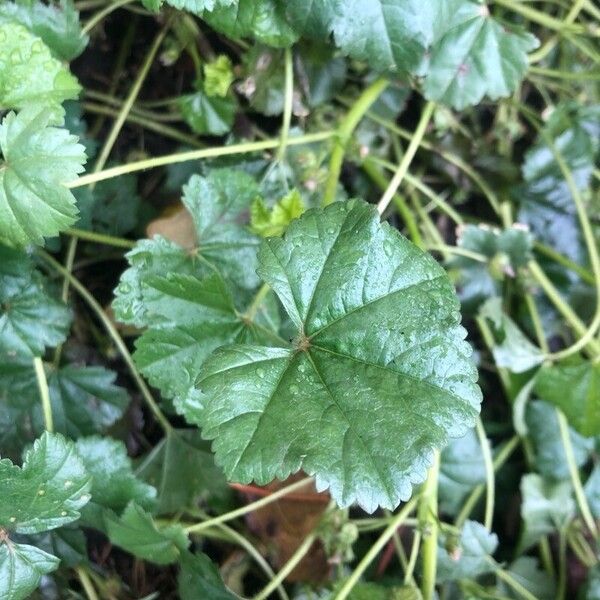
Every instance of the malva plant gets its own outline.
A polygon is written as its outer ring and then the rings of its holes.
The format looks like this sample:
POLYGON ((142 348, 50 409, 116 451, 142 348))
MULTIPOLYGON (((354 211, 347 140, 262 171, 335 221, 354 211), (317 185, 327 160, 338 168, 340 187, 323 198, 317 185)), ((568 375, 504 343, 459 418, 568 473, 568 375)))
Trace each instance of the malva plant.
POLYGON ((598 253, 600 157, 600 11, 591 0, 529 2, 457 0, 3 0, 0 11, 0 598, 180 598, 184 600, 513 598, 534 600, 600 597, 599 534, 600 498, 600 257, 598 253))

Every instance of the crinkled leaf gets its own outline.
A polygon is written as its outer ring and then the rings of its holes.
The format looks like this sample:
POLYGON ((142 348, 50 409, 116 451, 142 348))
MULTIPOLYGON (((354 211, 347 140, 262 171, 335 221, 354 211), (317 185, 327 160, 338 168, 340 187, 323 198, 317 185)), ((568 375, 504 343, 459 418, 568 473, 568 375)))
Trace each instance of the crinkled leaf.
POLYGON ((80 518, 79 511, 90 499, 90 478, 76 452, 74 444, 59 434, 44 433, 25 454, 22 468, 15 465, 8 459, 0 459, 0 527, 20 533, 36 533, 55 528, 80 518))
POLYGON ((479 103, 485 95, 493 100, 510 95, 517 87, 525 75, 528 65, 527 53, 537 47, 538 41, 533 35, 515 27, 508 28, 492 18, 486 5, 478 2, 462 2, 459 10, 460 18, 454 17, 452 22, 428 52, 425 82, 423 86, 424 95, 429 99, 460 109, 479 103))
POLYGON ((485 468, 480 445, 475 433, 472 429, 464 436, 451 442, 442 453, 439 480, 439 498, 441 510, 452 515, 456 515, 462 507, 462 503, 469 492, 479 484, 485 483, 485 468))
POLYGON ((464 579, 472 579, 480 575, 492 572, 497 568, 491 556, 495 551, 498 545, 498 539, 497 535, 488 531, 482 524, 472 521, 467 521, 464 525, 454 553, 451 555, 445 546, 438 546, 438 558, 437 581, 441 583, 448 581, 464 579))
MULTIPOLYGON (((563 444, 562 445, 556 410, 553 406, 541 401, 535 401, 527 403, 526 414, 526 422, 528 429, 528 434, 533 446, 534 453, 535 467, 543 477, 558 480, 564 480, 570 477, 563 444)), ((588 459, 594 444, 593 440, 582 436, 570 428, 570 436, 575 461, 578 467, 583 466, 588 459)))
POLYGON ((219 55, 216 59, 206 63, 203 65, 204 79, 204 90, 207 96, 212 97, 220 97, 224 98, 227 94, 232 83, 235 77, 233 70, 233 65, 230 58, 226 55, 219 55))
POLYGON ((584 436, 594 436, 600 434, 600 363, 583 362, 574 364, 564 363, 559 363, 543 369, 539 373, 536 380, 535 389, 536 394, 543 400, 561 409, 574 429, 584 436))
POLYGON ((4 600, 22 600, 28 598, 33 591, 38 587, 41 577, 57 569, 60 562, 58 558, 39 549, 34 546, 4 541, 0 533, 0 597, 4 600))
POLYGON ((85 154, 83 146, 77 143, 77 138, 64 129, 54 126, 62 124, 62 110, 29 106, 16 114, 12 112, 5 116, 0 127, 0 147, 4 162, 0 164, 0 242, 22 247, 30 243, 42 244, 44 237, 54 236, 75 222, 78 215, 74 196, 64 184, 74 180, 83 169, 85 154))
POLYGON ((139 506, 132 502, 127 507, 120 518, 111 513, 105 517, 106 526, 109 538, 113 543, 134 555, 145 560, 161 565, 173 563, 178 560, 182 552, 186 550, 188 543, 187 535, 181 525, 171 525, 159 530, 154 523, 151 516, 139 506))
POLYGON ((25 253, 0 245, 0 356, 13 356, 17 354, 29 356, 42 356, 46 347, 58 345, 66 338, 71 322, 71 313, 65 305, 54 298, 47 290, 47 283, 44 277, 33 267, 33 263, 25 253))
POLYGON ((131 461, 127 454, 124 444, 116 439, 95 437, 77 439, 76 450, 86 469, 92 477, 91 502, 83 511, 82 517, 85 522, 97 527, 102 524, 101 511, 106 508, 119 512, 123 511, 131 500, 142 508, 151 509, 155 505, 156 490, 151 486, 138 479, 133 473, 131 461))
POLYGON ((228 97, 208 96, 204 91, 199 91, 192 94, 181 96, 178 100, 178 105, 185 120, 194 132, 200 135, 214 135, 218 136, 223 135, 229 132, 234 122, 237 106, 234 100, 228 97))
POLYGON ((271 209, 270 210, 260 196, 252 203, 251 212, 251 228, 254 233, 263 237, 279 236, 284 232, 289 224, 295 219, 301 216, 305 210, 305 206, 300 194, 297 190, 293 190, 278 202, 271 209))
POLYGON ((514 321, 503 311, 501 298, 493 297, 486 301, 480 308, 480 316, 488 320, 492 325, 495 341, 492 351, 496 364, 500 367, 506 368, 515 373, 522 373, 542 363, 544 359, 544 354, 541 349, 534 345, 521 331, 514 321))
POLYGON ((542 537, 551 533, 555 530, 563 528, 575 514, 575 505, 572 495, 572 488, 569 481, 554 483, 545 480, 537 474, 527 474, 522 478, 521 483, 522 504, 521 513, 524 524, 520 545, 521 549, 525 550, 538 541, 542 537))
POLYGON ((76 79, 60 61, 52 57, 50 50, 41 39, 16 22, 4 22, 0 12, 0 108, 23 108, 27 103, 36 102, 41 104, 56 103, 77 97, 81 88, 76 79))
POLYGON ((273 238, 262 243, 259 274, 278 295, 297 331, 293 347, 234 345, 217 350, 204 365, 199 388, 207 395, 200 418, 205 437, 212 439, 217 461, 231 480, 264 484, 275 478, 283 479, 302 468, 316 478, 318 490, 329 487, 333 498, 343 507, 355 502, 371 512, 379 505, 391 508, 410 496, 413 483, 423 481, 433 449, 446 445, 448 438, 462 435, 473 425, 481 398, 464 330, 459 326, 458 301, 443 268, 386 224, 381 224, 374 208, 359 200, 310 211, 291 224, 283 238, 273 238))
POLYGON ((15 2, 5 1, 0 6, 0 23, 13 22, 19 23, 41 39, 52 51, 57 58, 68 61, 73 59, 81 54, 87 45, 90 36, 82 34, 79 18, 79 14, 74 8, 72 0, 63 1, 58 5, 54 3, 46 4, 39 0, 35 0, 31 2, 15 2))
POLYGON ((167 514, 176 512, 183 507, 193 506, 200 498, 212 504, 222 502, 229 498, 230 492, 223 474, 217 467, 206 443, 201 440, 198 431, 190 430, 179 430, 167 434, 140 463, 137 470, 137 475, 155 487, 158 491, 156 510, 157 514, 167 514))
POLYGON ((210 559, 204 553, 194 553, 185 552, 181 555, 180 566, 180 570, 178 578, 178 589, 179 597, 183 600, 196 600, 199 598, 204 598, 212 600, 236 600, 238 597, 226 588, 220 575, 217 569, 210 559))

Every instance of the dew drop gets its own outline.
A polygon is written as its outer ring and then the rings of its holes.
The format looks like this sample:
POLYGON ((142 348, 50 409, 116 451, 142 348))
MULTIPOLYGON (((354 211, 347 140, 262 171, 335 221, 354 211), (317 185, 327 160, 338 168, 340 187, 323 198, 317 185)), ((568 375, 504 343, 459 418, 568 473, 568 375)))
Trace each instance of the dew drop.
POLYGON ((61 516, 63 516, 63 517, 67 515, 67 511, 63 511, 65 510, 61 511, 61 516))
POLYGON ((66 480, 64 483, 64 487, 66 488, 70 488, 73 484, 74 483, 70 480, 66 480))
POLYGON ((389 257, 392 256, 393 252, 393 247, 391 243, 387 241, 385 241, 383 246, 385 254, 389 257))
POLYGON ((261 379, 262 379, 266 376, 265 375, 264 369, 260 368, 258 368, 256 372, 257 376, 261 379))
POLYGON ((295 395, 298 393, 299 389, 297 385, 291 385, 289 389, 291 394, 294 395, 295 395))
POLYGON ((15 516, 11 516, 9 520, 11 523, 15 523, 17 519, 16 518, 15 516))
POLYGON ((118 291, 123 294, 128 294, 132 291, 132 287, 128 284, 127 283, 123 283, 118 286, 118 291))
POLYGON ((38 490, 37 494, 40 496, 46 495, 44 494, 46 493, 44 489, 40 489, 41 490, 38 490))
POLYGON ((298 370, 302 373, 304 373, 306 369, 305 365, 304 364, 300 364, 298 367, 298 370))

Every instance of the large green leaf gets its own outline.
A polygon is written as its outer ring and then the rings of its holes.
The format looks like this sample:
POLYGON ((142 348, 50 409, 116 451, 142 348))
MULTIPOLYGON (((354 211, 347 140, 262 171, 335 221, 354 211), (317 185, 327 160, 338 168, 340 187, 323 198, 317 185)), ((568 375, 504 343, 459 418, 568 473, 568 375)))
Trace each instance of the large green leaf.
POLYGON ((62 342, 66 338, 71 322, 71 314, 68 308, 48 293, 46 281, 39 272, 34 269, 32 262, 26 253, 0 245, 0 356, 6 362, 6 357, 18 354, 28 356, 41 356, 46 348, 62 342))
POLYGON ((206 555, 201 553, 192 554, 188 552, 182 554, 180 562, 180 571, 178 579, 178 592, 181 600, 196 600, 199 598, 204 598, 212 600, 236 600, 237 596, 231 592, 226 588, 220 575, 216 567, 206 555))
MULTIPOLYGON (((428 53, 423 90, 426 97, 460 109, 476 104, 486 95, 494 100, 508 96, 514 91, 526 73, 528 65, 527 53, 537 47, 538 41, 534 36, 514 27, 509 28, 493 19, 485 3, 463 1, 444 29, 443 33, 434 43, 428 53)), ((452 5, 448 0, 441 0, 440 5, 452 5)))
POLYGON ((79 14, 74 8, 72 0, 62 1, 60 6, 54 3, 46 4, 40 0, 22 1, 5 1, 0 6, 0 23, 13 22, 19 23, 41 38, 57 57, 63 60, 72 60, 84 51, 90 36, 82 34, 79 18, 79 14))
POLYGON ((217 350, 205 363, 199 387, 207 395, 202 410, 187 406, 186 416, 201 423, 205 437, 212 439, 217 461, 232 480, 264 484, 276 477, 283 479, 302 468, 316 478, 318 489, 329 487, 335 500, 343 506, 356 502, 371 512, 379 505, 391 508, 410 496, 412 484, 423 480, 434 448, 441 447, 473 425, 481 399, 470 349, 459 324, 458 301, 443 268, 386 224, 381 225, 376 210, 360 200, 309 211, 290 225, 284 237, 264 241, 260 253, 260 274, 278 295, 297 331, 291 347, 234 345, 217 350))
POLYGON ((90 499, 90 478, 76 452, 73 443, 67 440, 60 434, 44 433, 25 454, 22 468, 15 465, 8 459, 0 459, 0 528, 21 533, 37 533, 58 527, 79 518, 79 511, 90 499))
POLYGON ((0 242, 21 247, 31 243, 43 244, 43 238, 54 236, 75 222, 77 215, 74 196, 65 184, 74 180, 83 169, 85 150, 67 130, 56 127, 64 122, 61 109, 29 106, 17 114, 11 112, 4 118, 0 127, 0 146, 3 160, 0 164, 0 242))
POLYGON ((557 364, 541 370, 538 375, 534 389, 541 399, 558 407, 564 412, 571 426, 584 436, 594 436, 600 434, 600 363, 583 362, 572 364, 557 364))
POLYGON ((127 507, 120 518, 113 514, 105 517, 106 526, 111 542, 140 558, 162 565, 177 561, 181 553, 187 549, 188 540, 184 530, 180 525, 171 525, 164 528, 159 531, 153 521, 150 515, 139 506, 132 502, 127 507))
POLYGON ((2 538, 2 532, 0 528, 0 597, 4 600, 21 600, 29 597, 32 592, 38 587, 41 577, 57 569, 60 562, 58 558, 39 549, 34 546, 9 542, 2 538))
POLYGON ((16 22, 3 22, 0 13, 0 56, 3 60, 0 64, 0 109, 21 108, 28 103, 37 102, 41 104, 57 103, 78 97, 80 87, 77 81, 59 60, 52 57, 49 49, 41 39, 16 22))

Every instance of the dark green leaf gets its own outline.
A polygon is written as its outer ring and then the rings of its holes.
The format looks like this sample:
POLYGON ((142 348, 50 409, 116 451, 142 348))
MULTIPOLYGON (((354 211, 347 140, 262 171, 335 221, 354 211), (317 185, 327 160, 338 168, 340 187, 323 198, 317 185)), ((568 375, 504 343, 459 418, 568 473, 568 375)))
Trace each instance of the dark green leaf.
POLYGON ((218 349, 204 365, 199 387, 207 396, 201 415, 190 409, 191 419, 200 418, 206 438, 215 439, 213 448, 228 477, 237 481, 264 484, 277 477, 282 479, 302 468, 316 477, 318 489, 329 487, 335 501, 344 506, 357 502, 370 512, 380 505, 392 508, 410 496, 412 484, 423 480, 432 450, 447 443, 448 438, 463 435, 474 422, 481 398, 464 331, 459 325, 458 302, 446 274, 437 263, 380 220, 374 208, 358 200, 308 212, 290 225, 284 237, 262 242, 259 273, 278 295, 298 332, 291 348, 239 345, 218 349))
POLYGON ((171 525, 164 528, 159 531, 153 521, 151 516, 133 502, 127 506, 121 517, 109 514, 105 518, 109 539, 115 544, 134 555, 145 560, 163 565, 172 563, 178 560, 182 552, 186 550, 188 543, 187 536, 180 525, 171 525))
POLYGON ((90 478, 76 452, 73 443, 67 440, 60 434, 44 433, 25 454, 22 469, 7 459, 0 460, 0 527, 20 533, 36 533, 56 528, 79 518, 79 511, 90 499, 90 478))
POLYGON ((2 538, 2 531, 0 528, 0 597, 4 600, 22 600, 28 598, 33 591, 38 587, 42 576, 56 570, 59 564, 59 559, 33 546, 13 543, 2 538))
POLYGON ((5 116, 0 127, 0 146, 4 162, 0 167, 0 242, 22 247, 30 243, 42 244, 44 237, 54 236, 75 222, 77 215, 74 196, 64 184, 74 180, 83 169, 85 158, 84 149, 67 130, 55 127, 63 123, 63 114, 60 109, 29 106, 16 114, 12 112, 5 116))
POLYGON ((178 579, 178 592, 181 600, 198 600, 198 598, 204 598, 212 600, 236 600, 238 597, 226 588, 216 567, 206 555, 201 553, 192 554, 188 552, 184 552, 181 556, 180 565, 180 571, 178 579))
POLYGON ((82 530, 76 524, 71 526, 64 526, 44 533, 28 536, 28 541, 33 544, 38 548, 60 559, 62 566, 75 567, 87 562, 87 545, 85 536, 82 530))
POLYGON ((184 119, 195 133, 202 135, 214 135, 218 136, 223 135, 229 132, 234 122, 237 106, 234 100, 228 97, 208 96, 204 91, 199 91, 192 94, 183 96, 178 99, 178 104, 184 119))

